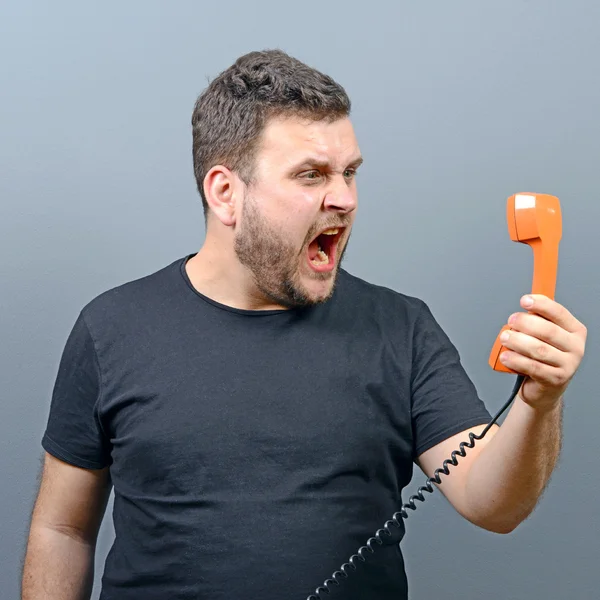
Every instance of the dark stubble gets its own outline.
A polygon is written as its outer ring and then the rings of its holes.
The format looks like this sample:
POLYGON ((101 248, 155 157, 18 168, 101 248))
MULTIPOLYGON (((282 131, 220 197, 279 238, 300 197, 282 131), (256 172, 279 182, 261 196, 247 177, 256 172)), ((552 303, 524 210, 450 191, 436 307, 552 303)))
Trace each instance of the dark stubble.
POLYGON ((242 212, 242 227, 235 239, 234 248, 239 261, 251 271, 255 284, 261 293, 274 303, 289 308, 305 307, 325 302, 332 296, 337 276, 347 245, 338 256, 335 271, 328 273, 312 273, 312 278, 324 280, 334 277, 334 284, 327 295, 316 298, 312 297, 301 283, 298 271, 301 261, 305 260, 306 246, 323 227, 319 226, 309 231, 300 249, 296 247, 285 238, 285 233, 271 227, 261 215, 256 200, 250 196, 245 197, 242 212))

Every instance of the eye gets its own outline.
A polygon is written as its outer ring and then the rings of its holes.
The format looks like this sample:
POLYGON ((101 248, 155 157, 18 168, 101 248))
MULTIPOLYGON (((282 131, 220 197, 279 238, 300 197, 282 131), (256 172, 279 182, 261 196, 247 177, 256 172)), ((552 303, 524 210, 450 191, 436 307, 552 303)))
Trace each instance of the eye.
POLYGON ((307 171, 299 175, 301 179, 316 180, 320 174, 318 170, 310 170, 312 171, 307 171))
POLYGON ((356 169, 346 169, 344 172, 344 176, 350 178, 355 177, 357 172, 356 169))

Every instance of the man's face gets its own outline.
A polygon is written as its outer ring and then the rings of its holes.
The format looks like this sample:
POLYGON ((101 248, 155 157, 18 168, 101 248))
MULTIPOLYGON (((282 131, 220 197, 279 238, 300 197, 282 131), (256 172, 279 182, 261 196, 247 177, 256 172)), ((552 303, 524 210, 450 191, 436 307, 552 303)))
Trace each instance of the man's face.
POLYGON ((255 162, 254 183, 245 195, 236 228, 235 249, 238 259, 252 272, 258 289, 271 301, 284 307, 305 306, 325 301, 331 296, 340 264, 349 239, 356 212, 357 200, 355 173, 361 161, 360 152, 350 120, 346 118, 331 123, 302 121, 297 119, 271 120, 264 131, 255 162))

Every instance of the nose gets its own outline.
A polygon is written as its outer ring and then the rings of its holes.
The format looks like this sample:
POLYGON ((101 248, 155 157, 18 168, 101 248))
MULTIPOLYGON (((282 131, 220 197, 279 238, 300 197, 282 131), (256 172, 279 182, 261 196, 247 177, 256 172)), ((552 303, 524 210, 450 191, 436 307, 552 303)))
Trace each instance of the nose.
POLYGON ((348 183, 343 177, 342 180, 333 182, 328 188, 324 200, 324 208, 338 212, 349 213, 356 209, 357 205, 357 194, 355 182, 348 183))

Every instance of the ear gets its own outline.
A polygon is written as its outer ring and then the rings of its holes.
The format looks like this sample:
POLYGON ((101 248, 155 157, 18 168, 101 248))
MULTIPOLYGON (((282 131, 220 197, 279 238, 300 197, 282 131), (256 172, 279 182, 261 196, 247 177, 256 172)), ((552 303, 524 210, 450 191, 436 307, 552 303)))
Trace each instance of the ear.
POLYGON ((226 226, 231 226, 235 224, 237 178, 229 169, 221 165, 215 165, 207 173, 204 179, 204 191, 207 203, 214 216, 226 226))

